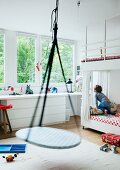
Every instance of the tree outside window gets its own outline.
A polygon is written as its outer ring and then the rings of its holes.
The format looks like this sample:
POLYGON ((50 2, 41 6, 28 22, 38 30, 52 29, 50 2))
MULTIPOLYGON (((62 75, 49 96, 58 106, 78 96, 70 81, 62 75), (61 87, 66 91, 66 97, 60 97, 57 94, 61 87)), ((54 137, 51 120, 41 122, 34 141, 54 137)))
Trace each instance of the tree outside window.
MULTIPOLYGON (((65 41, 63 40, 58 42, 60 54, 62 62, 65 75, 67 81, 70 77, 72 80, 73 76, 73 56, 74 44, 68 41, 65 41)), ((58 56, 56 50, 55 53, 53 63, 51 75, 50 83, 63 83, 64 81, 62 74, 61 68, 60 65, 58 56)), ((45 71, 48 60, 51 47, 51 43, 49 42, 52 42, 48 39, 44 38, 42 40, 42 78, 44 75, 45 71)))
POLYGON ((17 37, 17 82, 20 83, 34 83, 35 81, 35 37, 31 36, 19 35, 17 37))

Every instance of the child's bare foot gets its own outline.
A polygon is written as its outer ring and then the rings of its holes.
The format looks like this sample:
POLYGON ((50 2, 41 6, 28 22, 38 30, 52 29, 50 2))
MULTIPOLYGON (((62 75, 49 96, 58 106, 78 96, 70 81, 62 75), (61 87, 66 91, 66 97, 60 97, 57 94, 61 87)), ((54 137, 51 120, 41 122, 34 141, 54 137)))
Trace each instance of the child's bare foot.
POLYGON ((108 113, 108 112, 105 108, 104 112, 106 116, 108 113))

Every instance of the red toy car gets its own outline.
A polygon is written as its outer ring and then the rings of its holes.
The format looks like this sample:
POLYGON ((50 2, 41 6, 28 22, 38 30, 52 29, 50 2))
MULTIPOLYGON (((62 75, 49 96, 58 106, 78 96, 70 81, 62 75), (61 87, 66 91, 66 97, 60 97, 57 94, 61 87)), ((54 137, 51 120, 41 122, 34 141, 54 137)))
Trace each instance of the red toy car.
POLYGON ((14 157, 13 155, 9 155, 5 157, 4 155, 3 158, 5 158, 7 162, 12 162, 13 161, 16 156, 17 158, 17 154, 14 154, 14 157))

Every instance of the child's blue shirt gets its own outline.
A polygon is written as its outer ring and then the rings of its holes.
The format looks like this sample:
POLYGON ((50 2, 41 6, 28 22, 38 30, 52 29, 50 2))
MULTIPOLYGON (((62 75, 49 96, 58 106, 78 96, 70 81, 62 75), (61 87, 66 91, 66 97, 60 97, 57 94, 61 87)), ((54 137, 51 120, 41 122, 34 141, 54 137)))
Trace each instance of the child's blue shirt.
POLYGON ((106 104, 104 105, 109 104, 110 104, 110 102, 108 98, 102 93, 98 93, 98 91, 95 96, 96 100, 96 107, 98 107, 98 101, 101 103, 106 104))

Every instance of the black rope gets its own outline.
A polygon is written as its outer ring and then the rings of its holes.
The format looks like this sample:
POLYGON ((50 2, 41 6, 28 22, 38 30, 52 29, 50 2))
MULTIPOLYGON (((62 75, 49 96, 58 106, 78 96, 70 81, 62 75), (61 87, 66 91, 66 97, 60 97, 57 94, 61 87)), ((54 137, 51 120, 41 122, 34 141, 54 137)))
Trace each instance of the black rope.
MULTIPOLYGON (((47 96, 48 89, 50 77, 51 73, 53 60, 55 49, 55 47, 57 39, 57 31, 58 27, 57 29, 58 15, 58 3, 59 5, 58 1, 60 0, 56 0, 56 7, 52 12, 52 16, 51 14, 52 21, 51 19, 52 24, 51 27, 52 25, 54 35, 53 39, 53 43, 51 48, 51 52, 50 53, 49 58, 46 69, 43 80, 41 88, 39 93, 40 95, 39 94, 38 98, 35 108, 31 122, 29 127, 32 128, 30 127, 34 127, 33 126, 37 112, 38 106, 40 102, 41 96, 41 94, 43 90, 44 84, 46 79, 47 73, 48 71, 48 76, 47 83, 45 91, 45 96, 44 98, 42 110, 39 122, 39 126, 42 126, 42 122, 45 108, 47 96), (55 12, 55 18, 53 23, 53 15, 55 12)), ((31 130, 29 129, 26 139, 26 141, 28 141, 30 134, 31 130)))
MULTIPOLYGON (((38 98, 35 108, 32 118, 31 122, 29 127, 31 128, 31 126, 32 128, 35 120, 36 113, 37 115, 38 106, 40 102, 41 96, 43 89, 45 81, 49 67, 50 63, 50 56, 49 58, 46 69, 43 79, 43 80, 39 94, 40 94, 38 97, 38 98)), ((26 141, 28 141, 30 134, 31 130, 29 129, 27 136, 26 141)), ((41 119, 41 121, 42 121, 42 120, 41 119)))
POLYGON ((50 55, 49 59, 50 57, 50 62, 48 74, 47 83, 45 93, 45 97, 44 98, 42 110, 40 119, 39 124, 40 127, 42 124, 42 123, 44 112, 45 107, 46 103, 48 90, 49 84, 51 73, 53 60, 55 49, 55 44, 53 43, 50 54, 50 55))
MULTIPOLYGON (((74 116, 75 114, 75 112, 71 98, 69 93, 67 83, 66 85, 66 80, 63 67, 62 64, 62 63, 59 51, 58 42, 56 45, 58 57, 59 57, 60 64, 62 72, 62 73, 64 80, 66 88, 68 94, 68 98, 70 103, 73 114, 74 116)), ((79 128, 79 123, 78 125, 77 120, 75 116, 74 118, 77 128, 79 128)))
MULTIPOLYGON (((39 122, 39 126, 42 126, 42 124, 44 113, 45 108, 46 104, 48 90, 51 74, 52 67, 55 50, 55 46, 56 47, 58 56, 59 58, 60 65, 62 72, 62 73, 64 80, 67 92, 68 92, 68 88, 66 82, 66 80, 63 67, 62 64, 61 58, 60 56, 58 44, 57 39, 58 21, 58 10, 59 0, 56 0, 56 7, 52 12, 51 17, 51 21, 52 37, 53 41, 51 49, 49 56, 49 57, 45 73, 43 79, 43 80, 40 91, 39 95, 35 108, 31 122, 29 127, 33 127, 33 126, 37 112, 38 107, 41 97, 41 93, 42 93, 46 78, 47 76, 47 82, 45 90, 45 95, 42 108, 41 114, 39 122), (53 13, 54 15, 54 22, 53 19, 53 13), (48 72, 48 76, 47 74, 48 72)), ((75 114, 75 113, 73 105, 71 99, 69 92, 68 94, 69 100, 74 116, 75 114)), ((28 134, 26 140, 27 141, 28 141, 30 134, 31 130, 29 129, 28 134)), ((77 121, 75 118, 75 120, 77 126, 77 121)))

